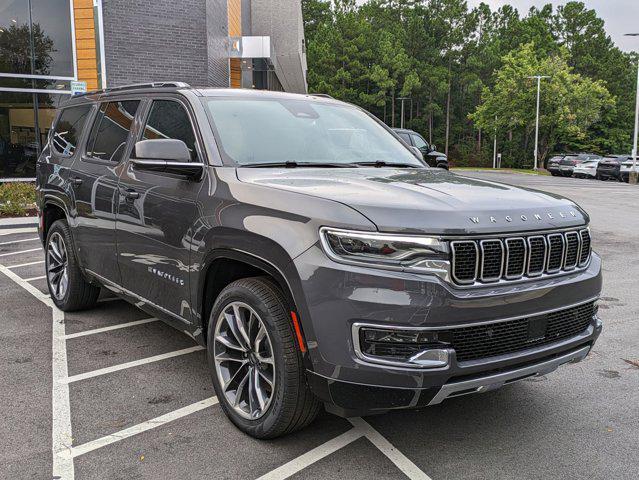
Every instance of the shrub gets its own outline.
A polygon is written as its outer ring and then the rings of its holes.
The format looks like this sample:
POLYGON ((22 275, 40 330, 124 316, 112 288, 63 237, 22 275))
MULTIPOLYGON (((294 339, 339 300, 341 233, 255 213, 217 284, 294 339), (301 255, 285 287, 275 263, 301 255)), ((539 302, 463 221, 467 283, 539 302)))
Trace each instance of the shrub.
POLYGON ((15 182, 13 183, 0 183, 0 215, 7 216, 23 216, 32 208, 35 202, 35 187, 32 183, 15 182))

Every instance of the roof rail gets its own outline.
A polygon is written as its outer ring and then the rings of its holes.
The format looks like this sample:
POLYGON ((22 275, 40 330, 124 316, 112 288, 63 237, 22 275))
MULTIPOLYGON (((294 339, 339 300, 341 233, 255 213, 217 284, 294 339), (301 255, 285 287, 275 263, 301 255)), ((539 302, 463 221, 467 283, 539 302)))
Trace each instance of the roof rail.
POLYGON ((327 98, 333 99, 333 97, 331 95, 323 93, 310 93, 309 95, 318 97, 327 98))
POLYGON ((75 97, 88 95, 92 95, 112 92, 125 90, 129 90, 149 88, 162 88, 166 87, 181 88, 188 88, 191 86, 187 83, 183 82, 151 82, 147 83, 142 83, 125 85, 103 89, 93 90, 85 92, 79 95, 75 95, 75 97))

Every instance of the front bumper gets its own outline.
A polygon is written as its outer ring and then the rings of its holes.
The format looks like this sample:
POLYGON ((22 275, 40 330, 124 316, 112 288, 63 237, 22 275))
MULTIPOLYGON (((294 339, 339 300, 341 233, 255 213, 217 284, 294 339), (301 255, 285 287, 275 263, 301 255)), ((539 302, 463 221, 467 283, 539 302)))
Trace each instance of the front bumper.
MULTIPOLYGON (((353 325, 357 323, 375 324, 384 327, 441 328, 528 316, 586 302, 598 297, 601 290, 601 260, 594 252, 588 268, 569 274, 515 284, 493 285, 470 289, 457 289, 436 277, 343 265, 330 261, 319 248, 313 247, 297 258, 295 264, 300 275, 306 307, 301 319, 309 351, 309 383, 315 394, 327 403, 332 410, 343 415, 355 415, 429 405, 440 394, 441 390, 458 392, 458 388, 449 386, 459 382, 486 377, 498 372, 508 372, 539 363, 539 373, 545 372, 544 362, 579 349, 590 348, 601 331, 601 323, 595 315, 588 328, 576 336, 553 343, 494 357, 458 362, 454 354, 445 368, 420 369, 374 364, 357 356, 352 334, 353 325)), ((487 388, 500 381, 487 380, 487 388)))

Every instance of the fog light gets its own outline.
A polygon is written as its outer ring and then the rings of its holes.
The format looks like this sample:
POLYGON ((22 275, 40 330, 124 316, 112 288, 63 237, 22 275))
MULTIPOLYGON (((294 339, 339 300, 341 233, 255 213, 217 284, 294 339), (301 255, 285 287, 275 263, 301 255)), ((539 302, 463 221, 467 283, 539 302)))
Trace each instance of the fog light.
POLYGON ((355 325, 359 330, 356 335, 358 341, 359 353, 367 360, 380 363, 401 365, 425 368, 434 368, 447 366, 449 362, 450 340, 448 332, 443 332, 420 330, 404 330, 367 327, 355 325))

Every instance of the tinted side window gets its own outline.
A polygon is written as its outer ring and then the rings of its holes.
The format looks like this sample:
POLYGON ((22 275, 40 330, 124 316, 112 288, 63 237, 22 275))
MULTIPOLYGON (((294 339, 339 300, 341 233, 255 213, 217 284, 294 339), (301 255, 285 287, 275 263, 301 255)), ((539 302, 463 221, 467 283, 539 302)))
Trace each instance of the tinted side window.
POLYGON ((411 145, 411 142, 408 134, 404 133, 398 133, 399 136, 409 145, 411 145))
POLYGON ((56 152, 65 156, 72 156, 77 148, 79 140, 92 107, 89 103, 88 105, 65 108, 62 112, 54 128, 52 137, 52 144, 56 152))
POLYGON ((140 100, 129 101, 111 102, 102 104, 93 124, 87 145, 87 155, 92 157, 115 162, 120 162, 129 134, 140 100))
POLYGON ((183 106, 176 101, 168 100, 155 100, 152 104, 150 112, 144 129, 143 136, 143 140, 158 139, 175 139, 182 140, 186 145, 189 150, 191 157, 191 161, 197 161, 197 153, 195 145, 195 135, 187 112, 183 106))
POLYGON ((421 150, 423 149, 427 149, 428 145, 423 138, 417 135, 411 135, 414 145, 421 150))

